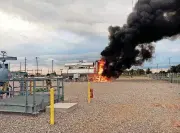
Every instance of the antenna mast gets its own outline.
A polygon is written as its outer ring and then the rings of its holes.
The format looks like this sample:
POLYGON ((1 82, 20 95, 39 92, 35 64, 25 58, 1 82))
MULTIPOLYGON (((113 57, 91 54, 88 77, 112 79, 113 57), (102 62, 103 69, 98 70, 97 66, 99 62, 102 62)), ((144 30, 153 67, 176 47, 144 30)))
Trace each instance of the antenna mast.
POLYGON ((1 51, 3 57, 2 58, 3 65, 6 60, 5 59, 6 53, 7 55, 6 51, 1 51))
POLYGON ((1 51, 2 55, 1 53, 2 57, 0 57, 0 61, 4 62, 3 63, 3 65, 5 61, 8 60, 17 60, 17 57, 15 57, 7 56, 7 55, 6 51, 1 51))

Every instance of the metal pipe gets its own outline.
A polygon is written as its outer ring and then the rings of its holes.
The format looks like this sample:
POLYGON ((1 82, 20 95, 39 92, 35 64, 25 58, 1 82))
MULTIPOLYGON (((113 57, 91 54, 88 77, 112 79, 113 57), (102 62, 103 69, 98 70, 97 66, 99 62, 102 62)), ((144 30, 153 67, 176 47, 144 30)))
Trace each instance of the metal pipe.
MULTIPOLYGON (((16 79, 2 80, 1 82, 14 81, 26 81, 24 80, 28 81, 32 81, 34 80, 38 81, 42 81, 50 78, 26 78, 28 79, 22 78, 16 78, 16 79)), ((51 81, 54 81, 52 80, 56 81, 57 77, 55 78, 51 78, 51 81)), ((58 77, 58 79, 63 79, 63 77, 58 77)))
MULTIPOLYGON (((43 89, 43 86, 41 85, 39 86, 35 86, 38 87, 42 87, 43 89)), ((53 87, 58 87, 56 86, 50 86, 53 87)), ((31 87, 29 84, 28 87, 31 87)), ((18 88, 20 87, 16 87, 14 88, 18 88)), ((42 82, 43 82, 43 81, 42 80, 42 82)))
POLYGON ((34 79, 33 84, 33 105, 34 109, 33 112, 36 112, 36 105, 35 94, 36 82, 34 79))
POLYGON ((13 98, 14 96, 14 80, 13 82, 13 98))
POLYGON ((25 89, 26 93, 26 106, 25 111, 27 114, 28 102, 28 81, 25 81, 25 87, 26 91, 25 89))
MULTIPOLYGON (((9 95, 10 99, 12 95, 10 92, 12 92, 12 85, 9 90, 9 95)), ((9 84, 9 86, 10 86, 10 85, 9 84)))
MULTIPOLYGON (((42 100, 42 106, 44 106, 44 91, 43 91, 42 100)), ((43 85, 43 90, 44 90, 44 79, 42 83, 43 84, 42 87, 43 85)))
MULTIPOLYGON (((15 92, 22 92, 23 93, 24 92, 25 94, 26 90, 23 91, 13 91, 15 92)), ((12 92, 12 91, 0 91, 6 93, 12 92)), ((57 91, 57 89, 55 89, 53 90, 57 91)), ((60 86, 60 88, 61 88, 61 87, 60 86)), ((29 92, 29 91, 28 90, 28 92, 29 92)))
POLYGON ((58 103, 60 100, 60 89, 59 84, 59 80, 57 78, 57 85, 58 97, 58 103))
POLYGON ((61 79, 62 85, 62 101, 64 101, 64 86, 63 79, 61 79))

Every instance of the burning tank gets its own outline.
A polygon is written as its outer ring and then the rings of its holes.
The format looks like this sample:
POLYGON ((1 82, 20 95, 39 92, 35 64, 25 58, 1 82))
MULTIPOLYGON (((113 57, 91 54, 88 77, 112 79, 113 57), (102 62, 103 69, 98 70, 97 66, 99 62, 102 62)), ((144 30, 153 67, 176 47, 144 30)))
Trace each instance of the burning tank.
POLYGON ((104 67, 106 62, 105 61, 102 57, 101 59, 96 61, 95 63, 94 74, 89 74, 88 77, 89 81, 96 82, 108 82, 112 81, 111 78, 106 77, 108 76, 103 76, 103 72, 105 67, 104 67))

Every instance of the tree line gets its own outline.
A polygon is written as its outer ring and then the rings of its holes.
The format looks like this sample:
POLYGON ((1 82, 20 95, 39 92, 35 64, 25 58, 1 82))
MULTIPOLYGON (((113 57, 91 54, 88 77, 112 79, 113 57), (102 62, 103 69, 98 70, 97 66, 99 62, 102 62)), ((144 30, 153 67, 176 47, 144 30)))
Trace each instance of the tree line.
MULTIPOLYGON (((147 68, 146 70, 142 69, 133 70, 135 69, 127 70, 125 70, 122 75, 131 75, 132 77, 132 75, 136 76, 141 75, 150 74, 153 72, 149 69, 151 68, 147 68)), ((167 72, 165 71, 161 71, 157 73, 165 73, 163 74, 168 73, 180 73, 180 64, 175 66, 171 66, 171 67, 167 72)))
POLYGON ((160 73, 165 73, 163 74, 170 73, 180 73, 180 64, 175 66, 171 66, 171 67, 167 72, 163 71, 158 72, 160 73))
POLYGON ((128 76, 129 75, 133 76, 131 75, 136 76, 143 75, 152 73, 150 69, 149 68, 145 71, 144 69, 139 69, 135 70, 133 69, 129 70, 125 70, 122 75, 128 76))

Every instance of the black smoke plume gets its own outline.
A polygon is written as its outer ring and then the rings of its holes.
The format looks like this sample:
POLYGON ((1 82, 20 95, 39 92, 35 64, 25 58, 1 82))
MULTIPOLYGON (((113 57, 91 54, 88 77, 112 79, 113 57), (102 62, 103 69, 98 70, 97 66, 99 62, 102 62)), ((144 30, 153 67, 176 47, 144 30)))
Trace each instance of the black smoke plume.
POLYGON ((107 61, 104 67, 103 75, 108 77, 112 77, 116 78, 120 76, 123 71, 130 68, 134 65, 141 65, 145 61, 147 61, 151 59, 154 52, 154 47, 152 43, 162 39, 171 37, 176 36, 180 33, 180 0, 139 0, 136 4, 134 8, 132 13, 128 16, 127 23, 121 27, 117 26, 113 27, 111 25, 108 29, 109 33, 109 38, 110 42, 108 46, 101 52, 102 57, 107 61))

